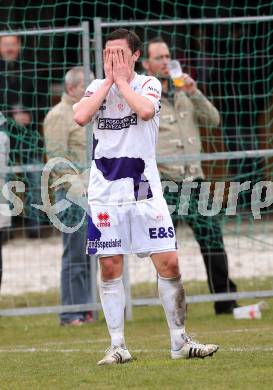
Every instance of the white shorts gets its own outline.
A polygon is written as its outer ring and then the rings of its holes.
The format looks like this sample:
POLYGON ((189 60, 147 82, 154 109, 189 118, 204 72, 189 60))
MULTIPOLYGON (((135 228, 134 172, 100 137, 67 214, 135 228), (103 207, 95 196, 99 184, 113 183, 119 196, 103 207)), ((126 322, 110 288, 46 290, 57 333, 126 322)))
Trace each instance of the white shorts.
POLYGON ((144 257, 154 253, 169 251, 173 251, 177 250, 175 232, 166 202, 163 197, 130 204, 120 205, 89 205, 90 209, 88 220, 88 225, 87 254, 96 254, 104 256, 119 254, 128 254, 135 253, 140 257, 144 257))

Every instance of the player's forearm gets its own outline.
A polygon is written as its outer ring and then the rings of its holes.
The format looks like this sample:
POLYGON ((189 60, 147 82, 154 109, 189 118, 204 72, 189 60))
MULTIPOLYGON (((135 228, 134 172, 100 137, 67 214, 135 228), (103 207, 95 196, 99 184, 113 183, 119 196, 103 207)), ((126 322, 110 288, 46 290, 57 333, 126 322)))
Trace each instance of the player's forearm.
POLYGON ((112 85, 112 82, 106 79, 101 86, 94 94, 89 97, 84 98, 79 102, 73 106, 74 114, 74 119, 77 124, 81 126, 84 126, 91 121, 92 118, 96 113, 99 109, 107 95, 112 85))
POLYGON ((117 83, 116 84, 119 90, 120 91, 130 107, 141 119, 146 121, 151 119, 154 115, 154 107, 152 103, 147 99, 145 97, 141 96, 134 91, 126 81, 122 81, 117 83))

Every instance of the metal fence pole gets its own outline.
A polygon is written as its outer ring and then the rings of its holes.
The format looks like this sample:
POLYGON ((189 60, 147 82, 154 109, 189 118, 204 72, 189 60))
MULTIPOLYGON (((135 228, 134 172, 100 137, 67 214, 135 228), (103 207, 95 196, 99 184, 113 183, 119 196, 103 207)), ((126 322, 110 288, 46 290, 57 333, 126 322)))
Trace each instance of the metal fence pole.
MULTIPOLYGON (((90 74, 91 70, 90 63, 90 43, 89 22, 84 21, 86 22, 82 22, 82 42, 83 58, 84 76, 84 80, 85 88, 87 88, 90 83, 90 74)), ((87 166, 90 167, 90 163, 91 159, 90 156, 92 149, 93 145, 92 144, 92 128, 91 124, 87 124, 86 127, 87 149, 86 151, 87 155, 87 166)))
POLYGON ((96 74, 96 78, 102 79, 103 77, 103 70, 102 51, 103 47, 102 40, 102 31, 101 22, 102 24, 101 18, 97 17, 95 18, 94 19, 94 28, 95 48, 95 54, 96 74))
MULTIPOLYGON (((87 88, 90 83, 90 70, 91 72, 90 63, 90 41, 89 22, 85 21, 86 22, 82 22, 82 28, 83 32, 82 37, 83 61, 84 71, 84 77, 85 87, 87 88)), ((90 274, 91 292, 90 290, 91 298, 91 303, 96 305, 97 301, 97 260, 96 256, 89 256, 90 266, 90 274)), ((86 128, 87 150, 87 165, 89 169, 91 166, 91 152, 93 148, 92 131, 92 125, 87 123, 86 128)), ((98 311, 94 311, 93 316, 94 320, 98 320, 98 311)))
POLYGON ((123 20, 111 22, 102 22, 101 25, 103 27, 124 27, 131 26, 129 27, 136 26, 144 27, 159 26, 166 26, 189 25, 209 24, 230 23, 240 23, 247 22, 251 23, 260 22, 268 22, 273 20, 273 15, 262 15, 260 16, 231 17, 205 18, 179 19, 155 20, 123 20))
POLYGON ((40 35, 59 34, 69 32, 74 33, 78 32, 82 33, 82 27, 78 26, 74 26, 74 27, 51 28, 39 29, 15 30, 9 31, 11 30, 1 31, 0 32, 0 37, 3 36, 14 36, 12 35, 21 36, 35 36, 40 35))

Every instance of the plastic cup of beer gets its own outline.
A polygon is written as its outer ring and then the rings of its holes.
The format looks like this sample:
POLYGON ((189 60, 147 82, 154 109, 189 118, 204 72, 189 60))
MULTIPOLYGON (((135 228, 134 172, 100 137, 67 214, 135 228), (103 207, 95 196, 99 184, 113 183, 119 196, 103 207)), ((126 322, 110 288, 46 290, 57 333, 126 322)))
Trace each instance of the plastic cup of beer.
POLYGON ((182 77, 183 76, 183 72, 179 61, 177 60, 171 60, 168 65, 169 73, 172 80, 174 86, 178 88, 183 87, 183 86, 185 83, 182 77))
POLYGON ((261 313, 261 309, 259 304, 255 304, 253 305, 246 306, 235 308, 233 310, 233 315, 235 319, 261 319, 262 315, 261 313))

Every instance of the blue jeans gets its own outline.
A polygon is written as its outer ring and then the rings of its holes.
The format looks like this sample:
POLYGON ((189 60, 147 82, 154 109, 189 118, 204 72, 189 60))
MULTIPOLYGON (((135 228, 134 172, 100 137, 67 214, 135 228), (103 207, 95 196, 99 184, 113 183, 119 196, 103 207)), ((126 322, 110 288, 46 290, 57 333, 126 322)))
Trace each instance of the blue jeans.
MULTIPOLYGON (((61 273, 61 305, 83 304, 87 304, 91 302, 90 289, 90 265, 89 258, 85 253, 87 234, 87 224, 85 222, 78 231, 70 234, 68 233, 62 233, 63 245, 63 249, 61 273)), ((61 222, 67 226, 75 226, 81 219, 84 212, 80 207, 72 203, 69 208, 61 212, 57 215, 61 222)), ((77 319, 83 320, 85 316, 85 312, 67 312, 59 314, 62 322, 68 322, 77 319)), ((66 192, 63 188, 56 192, 56 203, 66 197, 66 192)))

